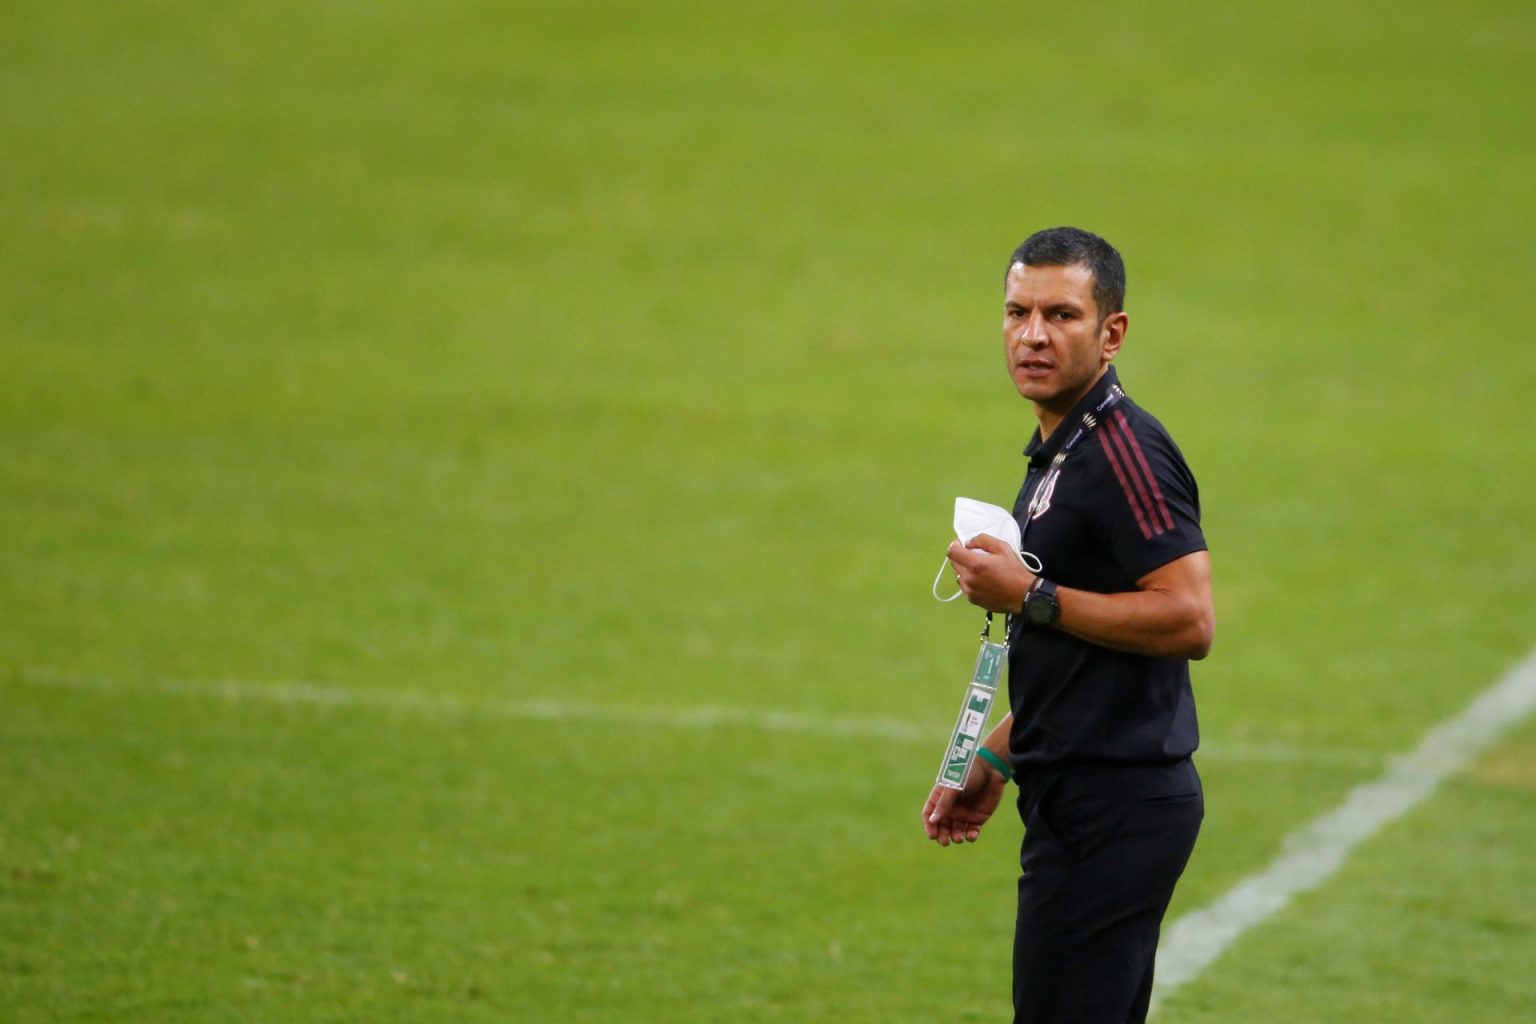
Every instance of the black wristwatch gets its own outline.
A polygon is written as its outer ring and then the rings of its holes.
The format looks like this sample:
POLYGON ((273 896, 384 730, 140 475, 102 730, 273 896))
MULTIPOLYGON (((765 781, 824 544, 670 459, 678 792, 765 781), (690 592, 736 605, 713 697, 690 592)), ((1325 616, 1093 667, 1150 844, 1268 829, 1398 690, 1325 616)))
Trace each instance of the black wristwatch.
POLYGON ((1041 577, 1037 577, 1024 599, 1021 611, 1025 621, 1033 626, 1048 626, 1053 624, 1060 618, 1060 609, 1057 597, 1057 585, 1041 577))

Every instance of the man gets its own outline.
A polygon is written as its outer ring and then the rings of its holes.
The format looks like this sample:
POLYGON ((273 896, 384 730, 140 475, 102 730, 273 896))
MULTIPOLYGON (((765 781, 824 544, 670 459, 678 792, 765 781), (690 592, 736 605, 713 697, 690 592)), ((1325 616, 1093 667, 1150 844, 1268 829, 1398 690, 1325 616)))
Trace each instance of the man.
POLYGON ((1209 559, 1201 529, 1196 483, 1177 447, 1159 422, 1124 395, 1112 364, 1127 334, 1124 267, 1118 251, 1096 235, 1070 227, 1035 233, 1014 252, 1006 274, 1003 337, 1008 370, 1020 395, 1031 402, 1039 425, 1025 452, 1029 467, 1013 512, 1042 571, 1036 576, 1003 543, 984 535, 947 553, 960 586, 972 604, 1008 616, 1010 713, 989 735, 962 792, 935 786, 923 809, 924 829, 941 846, 976 840, 1012 777, 1019 785, 1018 808, 1024 824, 1014 950, 1014 1000, 1016 1024, 1142 1022, 1147 1014, 1160 924, 1203 818, 1203 793, 1190 757, 1199 741, 1187 661, 1207 656, 1214 632, 1209 559))

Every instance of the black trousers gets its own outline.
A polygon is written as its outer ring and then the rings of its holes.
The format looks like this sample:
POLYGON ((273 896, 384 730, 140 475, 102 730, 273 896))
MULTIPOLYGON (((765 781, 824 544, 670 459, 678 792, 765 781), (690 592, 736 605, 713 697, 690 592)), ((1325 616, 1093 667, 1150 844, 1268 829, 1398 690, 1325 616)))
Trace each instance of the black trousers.
POLYGON ((1026 829, 1021 849, 1014 956, 1014 1024, 1140 1024, 1145 1020, 1152 988, 1154 959, 1163 915, 1194 846, 1204 812, 1203 788, 1191 761, 1169 765, 1080 765, 1029 770, 1021 774, 1018 807, 1026 829))

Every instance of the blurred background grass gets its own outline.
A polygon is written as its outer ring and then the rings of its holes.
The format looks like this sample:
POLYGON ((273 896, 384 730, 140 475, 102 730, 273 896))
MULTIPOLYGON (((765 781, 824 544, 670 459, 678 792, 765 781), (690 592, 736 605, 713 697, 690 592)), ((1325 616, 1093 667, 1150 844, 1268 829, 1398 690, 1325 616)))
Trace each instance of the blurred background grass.
MULTIPOLYGON (((956 493, 1007 503, 1032 421, 999 370, 998 290, 1005 254, 1034 228, 1073 222, 1105 233, 1127 255, 1132 328, 1121 368, 1130 392, 1169 424, 1199 475, 1217 572, 1218 649, 1197 671, 1212 817, 1174 912, 1208 900, 1268 857, 1281 837, 1460 705, 1531 647, 1535 446, 1523 407, 1536 379, 1528 350, 1534 16, 1517 3, 1057 8, 899 4, 274 4, 213 9, 167 3, 12 4, 0 50, 0 780, 0 994, 21 1020, 498 1017, 522 1006, 565 1020, 991 1018, 1005 1002, 1013 825, 959 857, 924 849, 911 824, 934 767, 932 743, 518 718, 493 712, 504 697, 679 710, 711 706, 887 718, 944 733, 977 622, 926 597, 956 493), (328 684, 382 705, 309 706, 218 696, 218 680, 328 684), (389 704, 401 690, 461 701, 436 718, 389 704), (982 937, 954 954, 954 921, 982 937)), ((1362 857, 1405 879, 1424 835, 1492 815, 1419 902, 1366 899, 1345 879, 1315 898, 1338 923, 1320 937, 1278 921, 1262 955, 1243 946, 1163 1010, 1166 1020, 1203 1019, 1262 989, 1247 1019, 1368 1019, 1359 994, 1391 984, 1394 1020, 1510 1019, 1471 996, 1536 953, 1529 868, 1487 859, 1536 835, 1534 773, 1469 777, 1362 857), (1415 963, 1462 962, 1456 926, 1382 955, 1415 921, 1489 921, 1455 876, 1504 913, 1456 1004, 1415 963), (1300 935, 1338 974, 1274 951, 1300 935)), ((1498 756, 1520 765, 1528 730, 1498 756)))

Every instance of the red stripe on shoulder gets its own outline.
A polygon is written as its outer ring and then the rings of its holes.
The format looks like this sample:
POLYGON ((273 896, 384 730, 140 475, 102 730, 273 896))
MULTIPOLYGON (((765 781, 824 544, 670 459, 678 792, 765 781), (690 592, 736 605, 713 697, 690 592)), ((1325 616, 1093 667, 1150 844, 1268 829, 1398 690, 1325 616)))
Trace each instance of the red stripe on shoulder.
POLYGON ((1123 410, 1115 410, 1114 415, 1150 487, 1153 500, 1149 504, 1149 511, 1153 512, 1153 519, 1161 518, 1164 528, 1170 530, 1174 528, 1174 523, 1166 501, 1157 482, 1156 478, 1144 453, 1133 433, 1123 410))
POLYGON ((1116 451, 1124 473, 1140 502, 1140 506, 1144 511, 1149 538, 1160 534, 1165 530, 1156 514, 1149 489, 1136 464, 1120 425, 1111 420, 1105 423, 1105 430, 1112 448, 1116 451))
POLYGON ((1104 429, 1097 431, 1097 436, 1112 469, 1133 512, 1144 539, 1150 539, 1154 535, 1143 512, 1138 498, 1129 480, 1112 443, 1107 435, 1109 425, 1107 421, 1103 425, 1104 429))

